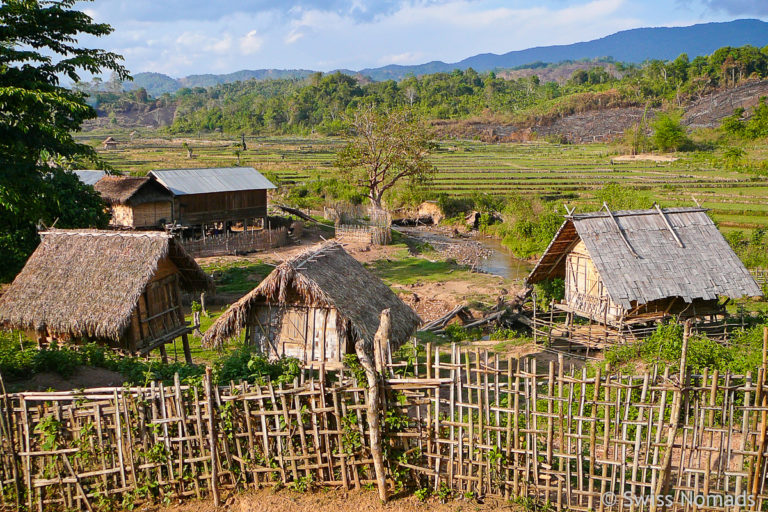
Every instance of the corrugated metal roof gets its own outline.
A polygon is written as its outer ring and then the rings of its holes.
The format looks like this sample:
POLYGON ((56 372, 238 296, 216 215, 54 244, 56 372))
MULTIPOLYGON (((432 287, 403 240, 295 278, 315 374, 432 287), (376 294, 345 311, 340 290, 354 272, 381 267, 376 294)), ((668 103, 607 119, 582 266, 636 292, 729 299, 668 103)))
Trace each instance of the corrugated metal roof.
POLYGON ((273 189, 277 187, 252 167, 226 167, 224 168, 210 168, 155 170, 148 173, 175 195, 183 195, 239 191, 273 189))
MULTIPOLYGON (((684 246, 680 247, 657 210, 639 210, 614 212, 614 216, 629 244, 638 256, 632 254, 609 214, 601 212, 571 216, 554 239, 562 239, 565 233, 570 233, 565 242, 573 240, 572 229, 575 228, 578 237, 583 241, 611 299, 628 309, 633 300, 639 304, 670 297, 683 297, 688 303, 695 299, 713 299, 720 295, 735 298, 761 295, 761 291, 751 275, 702 208, 669 208, 662 211, 684 246)), ((568 244, 561 244, 555 249, 554 240, 541 260, 553 260, 551 266, 539 265, 529 277, 529 282, 536 282, 558 272, 564 263, 562 255, 567 250, 568 244)))
POLYGON ((106 175, 105 171, 99 170, 74 170, 70 171, 78 177, 80 181, 87 185, 93 185, 106 175))

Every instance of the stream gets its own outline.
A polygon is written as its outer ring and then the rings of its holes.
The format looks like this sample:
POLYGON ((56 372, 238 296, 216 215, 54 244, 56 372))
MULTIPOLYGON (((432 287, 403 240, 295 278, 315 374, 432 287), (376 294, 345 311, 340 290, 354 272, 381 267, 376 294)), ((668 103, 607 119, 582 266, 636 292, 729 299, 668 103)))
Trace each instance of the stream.
POLYGON ((483 236, 453 237, 447 232, 425 227, 408 227, 400 226, 396 229, 405 235, 431 245, 441 252, 445 252, 445 248, 466 246, 471 247, 477 246, 481 247, 481 256, 477 258, 477 270, 487 273, 500 276, 506 279, 521 281, 525 279, 534 266, 530 262, 514 257, 508 249, 502 245, 500 240, 483 236))

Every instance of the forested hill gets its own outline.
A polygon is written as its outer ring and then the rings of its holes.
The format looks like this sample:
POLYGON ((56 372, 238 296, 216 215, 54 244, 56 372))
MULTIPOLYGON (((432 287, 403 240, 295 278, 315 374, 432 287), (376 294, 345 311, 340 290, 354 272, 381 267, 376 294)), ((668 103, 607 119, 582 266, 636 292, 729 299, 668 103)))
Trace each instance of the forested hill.
MULTIPOLYGON (((144 127, 151 125, 171 133, 197 133, 215 131, 239 134, 304 134, 312 132, 333 135, 345 132, 344 115, 362 104, 374 103, 383 108, 409 107, 436 125, 446 126, 467 120, 486 129, 504 125, 506 131, 532 130, 542 135, 560 133, 541 129, 574 115, 591 116, 594 112, 627 111, 629 123, 642 116, 645 110, 685 108, 712 94, 740 90, 755 96, 765 95, 765 87, 743 89, 742 85, 765 82, 768 77, 768 47, 724 47, 705 57, 690 58, 683 54, 672 60, 651 60, 639 66, 610 62, 590 62, 587 69, 576 69, 566 81, 544 81, 534 74, 507 79, 492 72, 480 73, 471 69, 407 78, 401 81, 367 82, 339 73, 324 75, 316 73, 305 79, 251 80, 219 85, 209 88, 186 88, 154 99, 143 89, 120 94, 96 93, 90 98, 98 109, 102 126, 144 127)), ((720 115, 730 115, 737 106, 751 107, 757 102, 755 98, 734 103, 720 115)), ((451 128, 450 134, 474 136, 474 132, 460 133, 451 128)), ((619 133, 627 127, 625 123, 616 126, 619 133)), ((702 116, 697 116, 696 123, 703 124, 702 116)), ((719 123, 719 118, 705 123, 719 123)))
POLYGON ((566 45, 538 47, 501 54, 488 53, 473 56, 455 63, 447 63, 436 61, 425 64, 408 66, 394 65, 360 70, 360 74, 376 80, 394 79, 398 80, 410 74, 416 75, 470 68, 479 71, 510 68, 539 61, 549 63, 603 57, 611 57, 615 60, 628 63, 639 63, 649 59, 671 60, 684 52, 692 57, 710 54, 720 47, 750 45, 761 47, 768 44, 768 23, 755 19, 743 19, 727 22, 698 24, 686 27, 641 28, 623 31, 598 39, 566 45))
MULTIPOLYGON (((768 45, 768 23, 753 18, 727 22, 698 24, 686 27, 641 28, 623 31, 595 40, 573 44, 539 47, 499 54, 487 53, 470 57, 455 63, 435 61, 419 65, 392 65, 376 68, 369 68, 358 71, 340 70, 343 74, 364 76, 377 81, 393 79, 400 80, 410 75, 416 76, 471 68, 480 72, 514 68, 533 63, 546 63, 610 57, 614 60, 629 63, 639 63, 651 59, 670 60, 685 52, 690 58, 710 54, 720 47, 751 45, 758 47, 768 45)), ((145 89, 152 97, 184 88, 205 87, 251 79, 307 78, 313 71, 300 69, 260 69, 256 70, 243 70, 227 74, 211 74, 193 75, 176 79, 160 73, 147 72, 135 73, 133 82, 123 83, 125 90, 145 89)))

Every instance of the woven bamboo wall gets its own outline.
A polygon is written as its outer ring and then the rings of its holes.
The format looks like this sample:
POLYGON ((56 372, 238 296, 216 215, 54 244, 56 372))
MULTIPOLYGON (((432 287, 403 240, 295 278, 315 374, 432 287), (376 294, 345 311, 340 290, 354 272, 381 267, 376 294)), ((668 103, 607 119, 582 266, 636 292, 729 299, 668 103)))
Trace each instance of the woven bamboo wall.
MULTIPOLYGON (((457 494, 524 496, 550 502, 556 510, 607 510, 600 499, 604 492, 672 495, 679 505, 684 492, 756 496, 757 510, 768 505, 766 486, 766 391, 762 369, 748 375, 655 371, 637 375, 589 373, 549 361, 504 359, 485 353, 461 351, 455 345, 440 352, 427 349, 429 364, 394 363, 395 371, 408 371, 408 378, 390 376, 383 386, 385 397, 381 409, 390 483, 448 489, 457 494)), ((365 415, 367 392, 348 371, 331 385, 305 375, 291 387, 236 385, 214 388, 205 382, 199 387, 153 385, 148 388, 93 389, 77 393, 27 393, 1 396, 0 503, 15 510, 17 497, 29 509, 61 507, 85 509, 102 504, 203 496, 224 490, 279 483, 358 487, 374 480, 365 415)), ((699 510, 725 510, 710 506, 699 510)), ((633 510, 649 510, 641 504, 633 510)))

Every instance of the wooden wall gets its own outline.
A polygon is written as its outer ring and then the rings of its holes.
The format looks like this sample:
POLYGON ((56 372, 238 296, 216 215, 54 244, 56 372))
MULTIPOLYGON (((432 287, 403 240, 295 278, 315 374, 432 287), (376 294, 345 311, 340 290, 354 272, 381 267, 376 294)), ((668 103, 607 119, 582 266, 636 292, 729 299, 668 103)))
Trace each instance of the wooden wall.
POLYGON ((266 217, 267 205, 267 190, 247 190, 241 191, 177 196, 174 201, 174 212, 175 220, 183 225, 197 225, 217 222, 236 221, 247 219, 266 217))
POLYGON ((179 279, 179 271, 175 264, 169 258, 165 258, 158 263, 157 271, 140 296, 132 317, 130 326, 125 335, 121 348, 135 352, 149 347, 152 342, 182 328, 186 325, 181 305, 179 279))
POLYGON ((708 301, 697 299, 692 302, 686 302, 680 297, 671 297, 639 305, 634 301, 631 308, 627 310, 612 301, 605 290, 602 280, 583 242, 579 241, 566 257, 565 270, 565 299, 567 307, 580 315, 602 323, 635 322, 649 321, 658 318, 673 316, 688 317, 713 315, 720 312, 717 300, 708 301))
POLYGON ((332 308, 312 307, 298 305, 290 306, 273 306, 265 304, 254 308, 249 328, 251 335, 251 342, 260 345, 264 353, 272 357, 294 357, 305 363, 317 362, 340 363, 348 350, 346 334, 338 332, 338 311, 332 308))
POLYGON ((623 316, 624 310, 621 306, 614 303, 607 294, 599 274, 583 242, 579 241, 566 257, 565 268, 565 300, 568 306, 584 316, 600 322, 617 320, 623 316))

